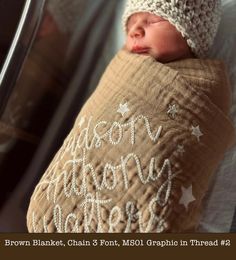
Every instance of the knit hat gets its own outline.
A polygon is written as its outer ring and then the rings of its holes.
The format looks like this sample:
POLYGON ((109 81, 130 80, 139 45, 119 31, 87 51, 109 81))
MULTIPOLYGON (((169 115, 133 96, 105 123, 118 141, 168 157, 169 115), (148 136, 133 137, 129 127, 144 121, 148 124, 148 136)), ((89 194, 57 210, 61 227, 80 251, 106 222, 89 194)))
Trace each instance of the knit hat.
POLYGON ((165 19, 166 19, 172 24, 173 24, 186 40, 193 53, 198 57, 205 57, 208 51, 213 43, 220 21, 221 15, 221 0, 127 0, 126 6, 122 17, 124 30, 126 31, 127 22, 130 16, 135 13, 142 12, 148 12, 160 16, 165 19))

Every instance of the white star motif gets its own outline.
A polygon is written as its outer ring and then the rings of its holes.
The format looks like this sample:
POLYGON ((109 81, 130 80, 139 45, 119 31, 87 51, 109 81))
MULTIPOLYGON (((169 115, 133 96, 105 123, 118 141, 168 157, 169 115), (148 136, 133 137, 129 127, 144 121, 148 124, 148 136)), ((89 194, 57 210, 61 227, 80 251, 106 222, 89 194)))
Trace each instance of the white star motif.
POLYGON ((182 157, 185 151, 184 146, 185 145, 178 145, 177 147, 177 151, 180 155, 181 154, 182 157))
POLYGON ((196 137, 199 143, 200 139, 200 138, 203 134, 200 129, 199 125, 195 127, 193 126, 191 127, 192 131, 192 135, 196 136, 196 137))
POLYGON ((169 105, 169 107, 167 111, 167 113, 169 116, 169 118, 170 116, 173 120, 178 112, 178 105, 174 104, 171 105, 169 105))
POLYGON ((123 104, 121 104, 120 102, 119 107, 117 111, 117 112, 122 114, 123 117, 125 113, 129 112, 128 104, 127 103, 123 104))
POLYGON ((80 126, 80 129, 85 121, 84 115, 82 118, 81 116, 81 118, 78 125, 80 126))
POLYGON ((194 196, 193 197, 192 189, 192 185, 190 185, 187 189, 182 186, 181 188, 182 192, 182 195, 179 201, 179 204, 183 204, 185 207, 187 211, 188 209, 189 202, 190 204, 191 202, 196 200, 194 196))

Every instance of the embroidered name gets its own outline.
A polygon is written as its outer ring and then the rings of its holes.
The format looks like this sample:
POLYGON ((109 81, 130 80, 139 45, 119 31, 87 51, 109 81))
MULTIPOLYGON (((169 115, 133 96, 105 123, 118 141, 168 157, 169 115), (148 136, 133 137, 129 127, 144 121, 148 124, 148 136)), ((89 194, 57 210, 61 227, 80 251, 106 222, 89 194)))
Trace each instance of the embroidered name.
MULTIPOLYGON (((136 117, 132 117, 127 123, 101 121, 93 123, 93 117, 89 117, 86 121, 85 116, 80 119, 78 126, 80 129, 79 134, 74 128, 64 142, 63 146, 56 155, 43 178, 36 187, 32 199, 37 200, 39 196, 42 200, 42 191, 46 199, 53 209, 53 221, 57 232, 79 232, 83 222, 84 232, 114 232, 121 221, 126 223, 123 232, 131 232, 132 221, 136 219, 138 226, 139 232, 149 232, 154 229, 157 232, 163 232, 167 227, 166 220, 170 212, 168 203, 171 193, 172 183, 177 174, 172 172, 171 163, 168 158, 163 158, 161 165, 157 157, 151 156, 148 163, 145 159, 145 168, 142 164, 143 159, 137 154, 133 152, 125 154, 121 154, 115 158, 113 162, 109 162, 103 159, 99 169, 90 161, 89 153, 92 149, 98 151, 105 146, 122 146, 126 139, 126 149, 130 145, 131 148, 136 142, 137 132, 145 129, 146 135, 152 144, 156 146, 161 136, 163 126, 158 126, 153 132, 148 117, 141 115, 136 117), (132 177, 139 181, 140 185, 155 184, 154 195, 148 199, 146 210, 149 212, 149 220, 144 221, 143 216, 144 212, 140 209, 135 211, 138 202, 129 200, 123 207, 114 204, 117 202, 112 198, 103 198, 99 195, 103 193, 128 191, 132 187, 129 167, 131 163, 134 175, 132 177), (76 199, 78 213, 70 212, 63 216, 63 207, 59 205, 63 195, 69 201, 76 199), (102 205, 109 209, 109 215, 107 219, 108 230, 105 230, 102 223, 100 209, 102 205), (93 230, 91 226, 94 219, 96 219, 96 230, 93 230), (93 187, 94 193, 89 188, 93 187)), ((37 232, 41 222, 44 232, 48 231, 47 227, 50 216, 44 215, 41 220, 37 220, 37 215, 34 211, 32 214, 32 225, 35 232, 37 232)))

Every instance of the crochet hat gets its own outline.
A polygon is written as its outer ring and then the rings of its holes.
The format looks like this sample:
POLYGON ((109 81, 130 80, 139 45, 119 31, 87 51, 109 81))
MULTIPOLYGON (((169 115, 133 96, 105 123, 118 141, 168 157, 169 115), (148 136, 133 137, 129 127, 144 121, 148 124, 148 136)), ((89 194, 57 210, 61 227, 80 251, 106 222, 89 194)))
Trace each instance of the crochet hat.
POLYGON ((133 14, 139 12, 148 12, 160 16, 165 19, 166 19, 172 24, 173 24, 186 40, 193 53, 198 57, 204 57, 213 43, 220 22, 221 14, 221 0, 127 0, 125 9, 122 20, 125 31, 128 19, 133 14))

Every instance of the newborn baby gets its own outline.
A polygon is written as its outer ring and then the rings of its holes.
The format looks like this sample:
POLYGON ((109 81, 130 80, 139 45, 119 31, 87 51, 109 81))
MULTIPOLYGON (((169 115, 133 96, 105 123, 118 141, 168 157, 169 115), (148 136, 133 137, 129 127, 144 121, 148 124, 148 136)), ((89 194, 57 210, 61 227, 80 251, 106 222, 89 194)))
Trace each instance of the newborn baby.
POLYGON ((203 58, 212 44, 220 19, 220 1, 178 0, 167 1, 159 0, 128 0, 123 17, 123 23, 127 36, 125 47, 116 54, 104 73, 96 89, 80 112, 71 131, 36 187, 32 196, 27 215, 28 232, 184 232, 194 232, 198 224, 201 213, 202 200, 208 187, 209 179, 215 171, 225 152, 234 143, 235 137, 233 125, 228 115, 231 103, 230 88, 224 66, 221 62, 203 58))
POLYGON ((157 15, 146 12, 140 12, 132 15, 129 19, 127 23, 127 37, 125 46, 128 51, 139 54, 145 55, 149 55, 153 57, 158 61, 164 63, 169 62, 174 60, 178 60, 193 57, 193 55, 190 48, 180 32, 167 20, 157 15))

